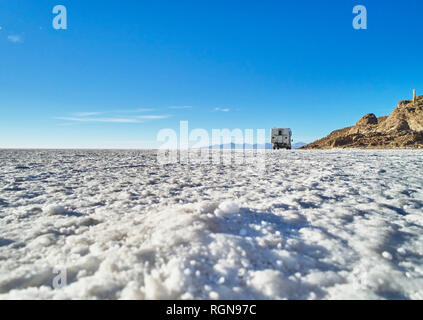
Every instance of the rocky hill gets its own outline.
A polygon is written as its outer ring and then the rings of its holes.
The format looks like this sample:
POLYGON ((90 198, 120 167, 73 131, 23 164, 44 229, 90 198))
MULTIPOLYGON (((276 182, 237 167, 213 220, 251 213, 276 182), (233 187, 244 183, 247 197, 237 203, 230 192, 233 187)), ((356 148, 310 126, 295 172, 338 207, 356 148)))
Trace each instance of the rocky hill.
POLYGON ((367 148, 382 149, 405 148, 423 148, 423 96, 417 96, 415 103, 411 100, 400 101, 397 108, 389 115, 377 118, 374 114, 367 114, 358 121, 355 126, 345 128, 334 131, 326 137, 305 146, 301 149, 320 149, 343 148, 367 148))

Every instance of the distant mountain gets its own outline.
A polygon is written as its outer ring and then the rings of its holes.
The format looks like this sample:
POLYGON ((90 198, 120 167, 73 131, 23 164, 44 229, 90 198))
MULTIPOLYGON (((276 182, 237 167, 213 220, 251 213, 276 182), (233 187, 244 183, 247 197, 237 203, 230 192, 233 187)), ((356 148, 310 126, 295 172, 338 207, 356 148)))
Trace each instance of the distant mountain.
POLYGON ((298 149, 302 147, 307 145, 307 143, 301 142, 297 142, 293 144, 292 143, 292 148, 294 149, 298 149))
MULTIPOLYGON (((241 144, 229 143, 231 144, 227 144, 215 145, 211 146, 202 148, 203 149, 215 149, 232 150, 232 149, 236 150, 240 150, 244 149, 248 150, 257 149, 263 150, 262 149, 270 150, 274 149, 271 143, 259 144, 241 144)), ((306 143, 302 142, 298 142, 292 145, 292 149, 297 149, 302 147, 306 145, 306 143)))
POLYGON ((412 100, 399 101, 397 108, 388 116, 378 117, 371 113, 364 116, 353 126, 334 131, 326 137, 323 138, 303 147, 305 149, 355 148, 387 149, 402 148, 423 148, 423 96, 419 96, 412 100))
POLYGON ((263 147, 263 145, 251 144, 241 144, 229 143, 231 144, 212 145, 212 146, 201 148, 204 149, 225 149, 223 150, 235 149, 272 149, 271 145, 268 143, 265 144, 264 148, 263 147))

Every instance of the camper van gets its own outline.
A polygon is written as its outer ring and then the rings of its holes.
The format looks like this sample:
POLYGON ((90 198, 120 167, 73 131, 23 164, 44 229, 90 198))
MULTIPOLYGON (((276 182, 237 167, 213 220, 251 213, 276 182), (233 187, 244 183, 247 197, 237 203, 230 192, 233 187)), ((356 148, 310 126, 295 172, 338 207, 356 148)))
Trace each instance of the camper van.
POLYGON ((273 149, 280 149, 284 148, 289 150, 293 147, 291 146, 292 136, 292 132, 290 128, 274 128, 272 129, 271 130, 271 144, 273 145, 273 149))

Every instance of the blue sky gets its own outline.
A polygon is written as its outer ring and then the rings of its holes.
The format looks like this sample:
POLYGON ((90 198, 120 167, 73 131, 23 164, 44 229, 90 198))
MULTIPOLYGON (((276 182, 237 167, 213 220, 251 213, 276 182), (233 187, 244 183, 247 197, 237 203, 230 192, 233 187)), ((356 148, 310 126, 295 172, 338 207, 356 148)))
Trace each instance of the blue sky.
POLYGON ((0 148, 140 148, 157 147, 156 137, 159 130, 165 128, 178 129, 180 120, 188 120, 190 129, 203 128, 210 131, 214 128, 268 129, 272 127, 292 127, 295 141, 310 142, 339 128, 354 124, 363 114, 372 112, 379 116, 389 114, 395 107, 397 101, 410 98, 413 87, 423 94, 423 18, 423 2, 419 0, 385 1, 365 0, 227 1, 159 1, 124 0, 120 1, 59 1, 2 0, 0 6, 0 148), (58 4, 67 6, 68 30, 52 29, 52 8, 58 4), (353 30, 353 6, 366 5, 368 13, 368 30, 353 30))

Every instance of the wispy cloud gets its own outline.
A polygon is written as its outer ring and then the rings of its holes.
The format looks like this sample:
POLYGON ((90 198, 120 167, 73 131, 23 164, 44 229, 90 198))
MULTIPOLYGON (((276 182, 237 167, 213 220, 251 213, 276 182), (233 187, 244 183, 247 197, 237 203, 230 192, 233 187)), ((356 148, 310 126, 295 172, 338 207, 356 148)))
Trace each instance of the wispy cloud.
POLYGON ((143 116, 139 116, 135 117, 138 119, 153 120, 161 119, 165 119, 170 117, 170 115, 141 115, 143 116))
POLYGON ((98 111, 79 112, 73 113, 71 114, 79 117, 84 117, 97 115, 104 114, 133 114, 138 113, 151 112, 155 110, 156 109, 150 108, 140 108, 139 109, 135 109, 115 110, 111 110, 98 112, 98 111))
POLYGON ((128 110, 119 112, 115 111, 99 112, 79 112, 73 113, 69 116, 56 117, 53 119, 60 120, 71 122, 82 122, 91 123, 95 122, 100 123, 141 123, 150 120, 156 120, 165 119, 170 117, 170 115, 150 115, 152 114, 143 115, 139 114, 147 110, 148 109, 139 109, 137 110, 128 110), (111 115, 109 117, 105 116, 107 114, 111 115), (117 116, 111 116, 112 114, 117 116))
POLYGON ((10 35, 7 37, 10 42, 15 43, 22 43, 23 41, 23 40, 22 36, 18 35, 10 35))
POLYGON ((138 123, 143 122, 136 119, 128 118, 101 118, 71 117, 55 117, 55 119, 67 121, 82 122, 90 122, 111 123, 138 123))
POLYGON ((214 109, 214 111, 227 112, 231 111, 230 110, 230 108, 220 108, 218 107, 214 109))
POLYGON ((151 112, 156 110, 153 108, 139 108, 137 109, 133 109, 121 110, 117 110, 107 111, 110 113, 114 113, 127 114, 136 113, 151 112))
POLYGON ((73 113, 74 116, 79 117, 87 117, 99 115, 104 113, 100 112, 76 112, 78 113, 73 113))
POLYGON ((168 108, 173 109, 190 109, 194 107, 190 106, 171 106, 168 108))

